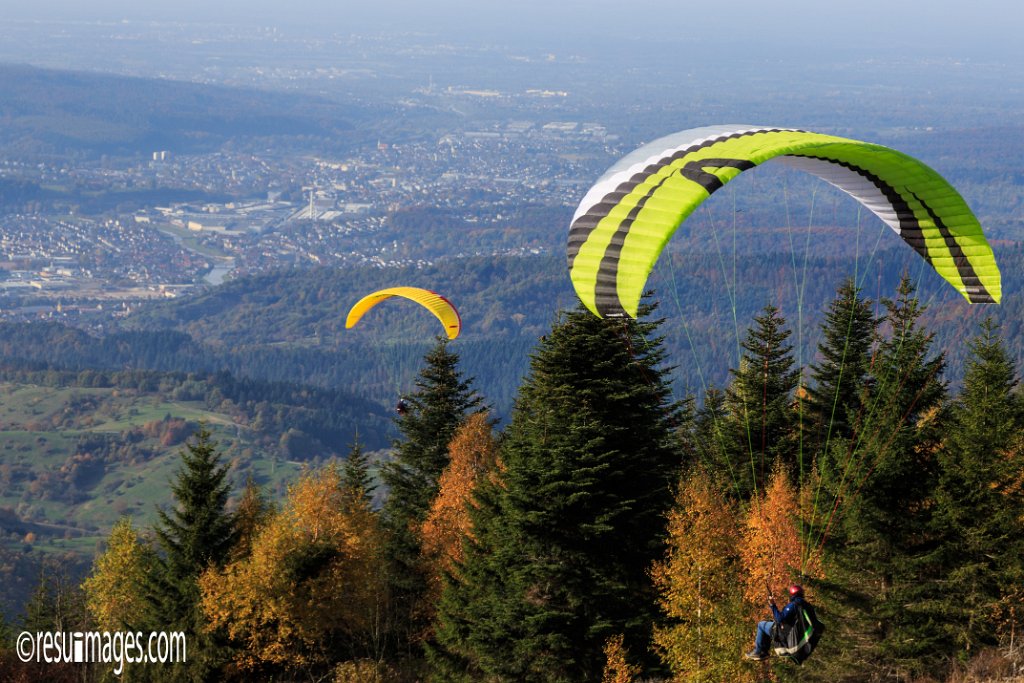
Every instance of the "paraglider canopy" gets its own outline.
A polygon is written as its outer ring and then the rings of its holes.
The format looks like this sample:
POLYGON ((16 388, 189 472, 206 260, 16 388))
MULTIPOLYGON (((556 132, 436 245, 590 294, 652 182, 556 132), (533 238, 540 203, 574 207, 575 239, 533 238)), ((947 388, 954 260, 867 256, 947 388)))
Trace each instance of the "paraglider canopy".
POLYGON ((1001 292, 1000 273, 980 225, 960 195, 938 173, 910 156, 880 145, 806 131, 747 125, 731 124, 685 130, 645 145, 613 165, 586 194, 575 213, 568 237, 567 257, 572 283, 585 306, 601 317, 635 317, 646 280, 665 245, 684 220, 713 193, 742 172, 774 158, 819 177, 854 197, 879 217, 971 303, 999 303, 1001 292))
POLYGON ((461 331, 461 319, 457 310, 446 298, 432 291, 420 288, 403 286, 384 289, 375 292, 366 296, 357 302, 349 312, 346 321, 346 329, 351 328, 358 323, 365 313, 382 301, 396 296, 414 301, 425 307, 438 318, 444 326, 448 339, 455 339, 461 331))

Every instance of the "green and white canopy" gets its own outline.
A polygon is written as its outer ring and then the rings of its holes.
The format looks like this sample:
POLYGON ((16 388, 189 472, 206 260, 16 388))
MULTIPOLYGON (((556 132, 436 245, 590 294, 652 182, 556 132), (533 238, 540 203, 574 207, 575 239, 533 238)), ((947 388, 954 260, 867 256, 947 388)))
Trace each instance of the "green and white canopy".
POLYGON ((700 203, 740 173, 775 158, 795 168, 814 174, 851 195, 877 215, 971 303, 999 303, 1001 293, 999 269, 978 221, 957 191, 935 171, 912 157, 884 146, 808 131, 733 124, 685 130, 644 145, 612 166, 587 193, 574 215, 569 234, 567 256, 572 282, 583 303, 599 317, 636 317, 638 304, 649 274, 668 240, 700 203))

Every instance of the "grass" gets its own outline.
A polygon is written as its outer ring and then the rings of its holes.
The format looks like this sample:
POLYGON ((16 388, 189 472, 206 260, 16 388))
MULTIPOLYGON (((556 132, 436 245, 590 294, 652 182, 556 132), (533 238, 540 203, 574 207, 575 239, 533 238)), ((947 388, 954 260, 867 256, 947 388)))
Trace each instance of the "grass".
MULTIPOLYGON (((94 433, 125 434, 150 422, 162 420, 168 415, 196 422, 204 421, 210 428, 228 467, 235 495, 239 493, 249 475, 273 497, 300 473, 301 467, 275 458, 263 450, 251 431, 234 423, 229 415, 206 410, 202 403, 169 401, 156 394, 138 394, 111 389, 59 388, 0 383, 0 506, 12 508, 26 521, 57 525, 50 533, 41 530, 34 545, 43 551, 71 551, 89 557, 121 516, 130 515, 139 528, 148 528, 157 520, 157 506, 169 506, 173 500, 171 486, 181 465, 179 455, 185 444, 164 447, 148 436, 139 443, 154 449, 156 455, 139 463, 108 462, 96 479, 85 479, 80 501, 48 500, 47 491, 32 484, 48 476, 58 476, 74 463, 80 437, 94 433), (61 526, 74 525, 88 535, 66 539, 61 526), (94 401, 91 405, 75 407, 75 400, 87 397, 94 401), (54 424, 75 424, 73 428, 54 428, 54 424), (14 473, 4 479, 4 470, 14 473)), ((3 543, 20 547, 21 541, 7 538, 3 543)))

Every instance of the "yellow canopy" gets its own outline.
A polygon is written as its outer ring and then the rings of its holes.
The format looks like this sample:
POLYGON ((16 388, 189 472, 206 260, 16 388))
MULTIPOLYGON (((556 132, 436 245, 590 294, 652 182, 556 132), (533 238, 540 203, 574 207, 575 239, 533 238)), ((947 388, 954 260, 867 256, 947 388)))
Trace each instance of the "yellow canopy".
POLYGON ((442 323, 449 339, 455 339, 461 331, 461 319, 457 310, 446 298, 432 291, 420 288, 403 286, 383 289, 368 295, 357 302, 349 312, 346 321, 346 329, 353 328, 367 311, 386 299, 397 296, 411 300, 420 304, 432 312, 442 323))

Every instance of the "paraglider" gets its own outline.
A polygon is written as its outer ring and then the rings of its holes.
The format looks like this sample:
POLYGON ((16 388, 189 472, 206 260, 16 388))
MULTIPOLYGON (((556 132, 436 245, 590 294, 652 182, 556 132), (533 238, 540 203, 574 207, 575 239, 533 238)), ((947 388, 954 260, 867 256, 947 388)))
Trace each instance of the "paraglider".
POLYGON ((394 297, 402 297, 421 304, 437 317, 444 327, 448 339, 455 339, 461 331, 461 319, 457 310, 445 297, 429 290, 413 287, 394 287, 380 290, 363 297, 349 311, 346 321, 346 329, 351 328, 357 324, 366 312, 384 300, 394 297))
POLYGON ((800 130, 733 124, 685 130, 644 145, 614 164, 586 194, 573 216, 568 239, 567 259, 573 285, 584 304, 599 317, 635 317, 645 283, 662 250, 679 226, 704 200, 742 172, 774 159, 819 177, 855 198, 879 217, 971 303, 998 303, 1001 295, 1000 272, 979 223, 962 198, 938 173, 906 154, 876 144, 800 130))
POLYGON ((408 404, 404 398, 400 398, 397 403, 395 409, 396 413, 400 416, 403 416, 407 414, 409 410, 408 404))
POLYGON ((777 655, 788 657, 797 664, 802 664, 814 651, 825 630, 824 626, 817 617, 815 609, 805 599, 803 587, 798 584, 791 584, 788 589, 789 603, 780 611, 769 587, 767 600, 774 619, 761 621, 757 625, 754 649, 744 654, 746 659, 761 661, 769 657, 770 651, 777 655))

